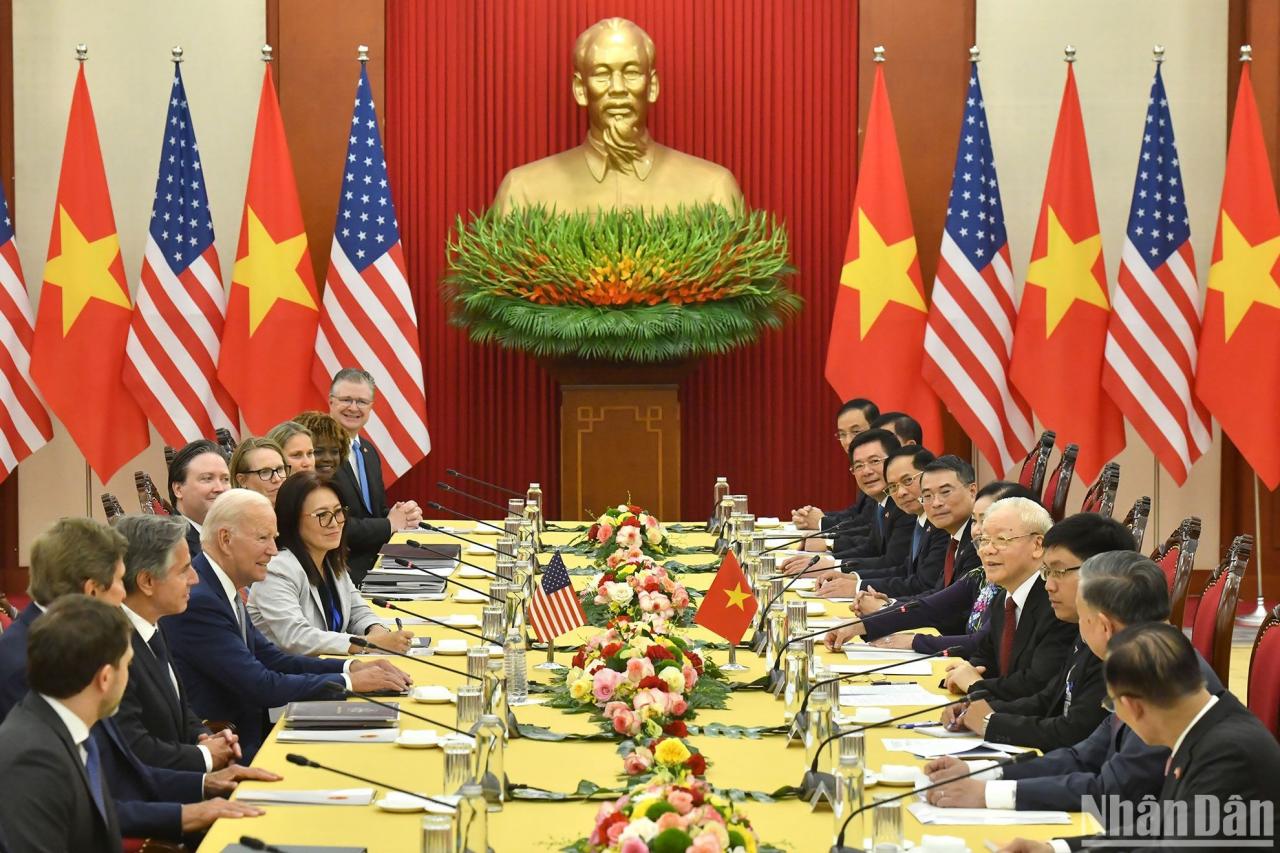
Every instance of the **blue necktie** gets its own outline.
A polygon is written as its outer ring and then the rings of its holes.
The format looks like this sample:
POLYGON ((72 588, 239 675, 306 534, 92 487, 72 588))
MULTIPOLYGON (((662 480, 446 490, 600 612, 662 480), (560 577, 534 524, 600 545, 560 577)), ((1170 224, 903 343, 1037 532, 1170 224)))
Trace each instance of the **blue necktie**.
POLYGON ((357 437, 352 444, 356 462, 356 470, 361 497, 366 511, 371 512, 372 510, 369 493, 368 480, 365 464, 365 461, 360 441, 357 437))
POLYGON ((91 735, 83 744, 86 751, 86 770, 91 794, 98 809, 104 820, 106 820, 106 810, 102 786, 100 755, 98 746, 91 735))
POLYGON ((921 524, 916 524, 914 529, 911 550, 911 561, 914 562, 918 555, 920 545, 924 535, 924 528, 921 524))

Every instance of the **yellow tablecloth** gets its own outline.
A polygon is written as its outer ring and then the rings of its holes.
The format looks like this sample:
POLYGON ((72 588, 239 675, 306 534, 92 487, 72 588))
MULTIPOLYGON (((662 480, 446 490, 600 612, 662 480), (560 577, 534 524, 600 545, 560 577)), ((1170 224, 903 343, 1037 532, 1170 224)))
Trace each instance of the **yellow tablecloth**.
MULTIPOLYGON (((418 850, 422 814, 389 814, 374 807, 274 805, 260 819, 218 821, 210 831, 199 851, 219 851, 245 833, 275 844, 322 844, 366 846, 371 853, 404 853, 418 850)), ((407 749, 387 744, 279 744, 273 731, 253 763, 280 773, 286 778, 275 786, 290 789, 358 788, 362 783, 285 762, 285 753, 299 752, 318 762, 429 795, 442 791, 443 757, 439 749, 407 749)), ((513 738, 504 754, 509 780, 554 791, 572 792, 581 778, 616 787, 622 764, 613 742, 545 742, 513 738)), ((803 750, 776 736, 753 740, 698 736, 691 739, 712 764, 706 778, 717 786, 765 792, 799 782, 804 770, 803 750)), ((496 852, 554 850, 590 832, 599 803, 515 801, 489 816, 489 844, 496 852)), ((832 842, 834 821, 830 812, 811 812, 807 804, 789 800, 770 803, 749 802, 744 806, 762 841, 799 853, 826 850, 832 842)), ((1043 839, 1094 832, 1098 828, 1089 816, 1076 814, 1071 825, 1000 827, 923 826, 903 808, 906 839, 918 843, 923 834, 960 836, 977 853, 988 839, 998 842, 1018 836, 1043 839)), ((765 692, 733 693, 725 710, 699 712, 695 722, 769 726, 782 722, 781 702, 765 692)), ((589 717, 540 706, 516 708, 518 720, 565 732, 593 732, 589 717)), ((923 764, 907 753, 886 753, 881 740, 905 734, 897 729, 867 731, 867 764, 872 771, 884 764, 923 764)), ((410 673, 417 685, 439 684, 454 688, 461 679, 434 668, 401 659, 396 663, 410 673)), ((442 602, 404 604, 408 608, 436 618, 455 613, 480 613, 481 604, 456 602, 451 597, 442 602)), ((404 709, 453 725, 455 706, 420 704, 403 699, 404 709)), ((751 668, 733 677, 748 682, 761 674, 765 664, 751 652, 739 652, 738 660, 751 668)), ((430 625, 413 625, 413 632, 437 639, 462 635, 430 625)), ((706 589, 714 574, 684 574, 680 580, 691 589, 706 589)), ((531 668, 546 658, 544 652, 529 652, 530 678, 544 681, 549 673, 531 668)), ((705 534, 676 535, 675 542, 687 546, 711 545, 705 534)), ((575 534, 550 533, 543 537, 546 548, 566 544, 575 534)), ((710 553, 674 557, 690 566, 715 561, 710 553)), ((558 640, 562 647, 583 640, 597 629, 587 628, 558 640)), ((436 656, 436 661, 462 670, 465 658, 436 656)), ((492 569, 492 556, 464 555, 464 559, 492 569)), ((827 616, 847 614, 847 604, 826 603, 827 616)), ((431 728, 429 724, 402 716, 402 729, 431 728)), ((882 786, 868 789, 867 798, 901 792, 882 786)), ((455 542, 443 534, 415 536, 425 542, 455 542)), ((570 569, 591 563, 586 557, 565 556, 570 569)), ((936 677, 922 679, 922 685, 943 697, 936 677)), ((697 627, 693 638, 719 639, 697 627)), ((463 579, 466 584, 486 589, 485 580, 463 579)), ((465 535, 471 524, 447 522, 465 535)), ((589 578, 575 575, 574 583, 580 590, 589 578)), ((707 653, 722 664, 728 652, 707 653)), ((569 653, 559 653, 558 661, 568 664, 569 653)), ((934 675, 942 673, 943 662, 936 662, 934 675)), ((491 536, 476 539, 492 545, 491 536)), ((263 783, 244 783, 246 789, 263 783)))

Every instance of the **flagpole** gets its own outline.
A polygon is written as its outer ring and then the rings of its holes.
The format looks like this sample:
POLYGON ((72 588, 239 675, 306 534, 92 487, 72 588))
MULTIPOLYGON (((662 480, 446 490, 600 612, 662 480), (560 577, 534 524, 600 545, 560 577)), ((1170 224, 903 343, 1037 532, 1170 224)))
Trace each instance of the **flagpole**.
POLYGON ((1256 609, 1251 613, 1240 616, 1236 619, 1236 625, 1242 627, 1259 627, 1267 616, 1267 612, 1263 590, 1263 549, 1260 501, 1260 479, 1255 471, 1253 478, 1254 514, 1255 529, 1254 534, 1254 553, 1256 557, 1257 595, 1256 609))
MULTIPOLYGON (((85 516, 89 518, 93 517, 92 507, 93 475, 91 466, 86 456, 85 461, 85 516)), ((77 63, 82 64, 87 60, 88 56, 87 45, 84 43, 78 43, 75 48, 77 63)))

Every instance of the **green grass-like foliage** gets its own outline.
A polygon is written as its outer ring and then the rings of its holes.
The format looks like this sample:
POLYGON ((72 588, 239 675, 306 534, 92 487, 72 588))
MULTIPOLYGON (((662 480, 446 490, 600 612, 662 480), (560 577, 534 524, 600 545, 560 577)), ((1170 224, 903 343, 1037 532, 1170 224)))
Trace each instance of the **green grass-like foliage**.
POLYGON ((522 207, 502 216, 492 209, 466 223, 460 216, 449 246, 445 293, 453 308, 451 322, 468 329, 473 342, 494 342, 541 357, 565 357, 635 362, 659 362, 725 352, 756 340, 763 328, 776 328, 801 309, 802 300, 782 283, 792 273, 786 227, 764 211, 732 211, 710 204, 654 213, 632 210, 563 214, 540 207, 522 207))

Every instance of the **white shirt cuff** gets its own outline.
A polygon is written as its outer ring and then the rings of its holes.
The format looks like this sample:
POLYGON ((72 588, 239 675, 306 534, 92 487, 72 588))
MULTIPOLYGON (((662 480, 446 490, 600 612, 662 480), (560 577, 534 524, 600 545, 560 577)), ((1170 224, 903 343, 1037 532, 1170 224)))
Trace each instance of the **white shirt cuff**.
POLYGON ((985 803, 987 809, 1016 809, 1016 781, 1003 780, 987 781, 985 788, 985 803))
POLYGON ((1003 769, 1000 763, 991 760, 981 759, 975 760, 965 761, 968 773, 977 773, 977 771, 985 771, 973 777, 983 781, 989 781, 998 780, 1003 778, 1003 769))
POLYGON ((832 549, 834 545, 834 538, 828 537, 824 537, 823 540, 825 544, 828 551, 832 549))
POLYGON ((353 691, 353 687, 351 677, 350 675, 344 672, 343 677, 343 681, 346 691, 353 691))
POLYGON ((342 673, 349 674, 351 666, 355 661, 354 657, 348 657, 344 662, 342 673))
POLYGON ((206 773, 213 771, 213 761, 211 752, 205 745, 198 745, 197 747, 202 754, 204 761, 206 773))
POLYGON ((1055 853, 1071 853, 1070 845, 1064 840, 1054 838, 1049 841, 1050 844, 1055 853))

